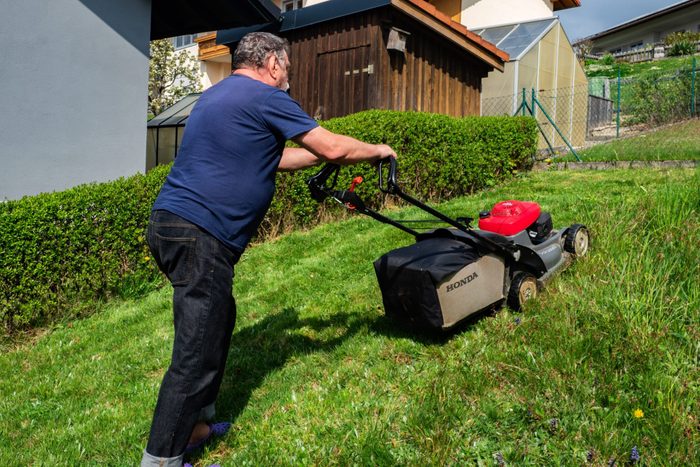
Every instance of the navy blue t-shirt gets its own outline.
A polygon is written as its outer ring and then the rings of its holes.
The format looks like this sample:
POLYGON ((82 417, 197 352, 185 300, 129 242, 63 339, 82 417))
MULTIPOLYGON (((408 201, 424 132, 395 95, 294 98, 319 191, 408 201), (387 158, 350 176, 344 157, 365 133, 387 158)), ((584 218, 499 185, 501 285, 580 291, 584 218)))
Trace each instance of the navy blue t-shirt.
POLYGON ((319 126, 287 93, 246 76, 232 75, 203 93, 194 107, 188 119, 181 146, 172 168, 153 207, 171 212, 201 227, 233 250, 242 252, 255 232, 271 203, 275 187, 275 176, 286 141, 319 126))

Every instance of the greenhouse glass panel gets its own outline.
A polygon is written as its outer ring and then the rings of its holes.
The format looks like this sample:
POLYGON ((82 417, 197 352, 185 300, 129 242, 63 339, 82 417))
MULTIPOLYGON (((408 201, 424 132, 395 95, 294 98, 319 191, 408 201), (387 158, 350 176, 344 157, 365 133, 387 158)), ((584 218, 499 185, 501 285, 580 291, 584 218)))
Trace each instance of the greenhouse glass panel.
MULTIPOLYGON (((512 60, 517 59, 525 52, 530 49, 545 32, 557 21, 556 18, 552 18, 528 23, 522 23, 515 25, 513 30, 498 43, 496 45, 502 50, 506 51, 510 56, 512 60)), ((481 36, 485 38, 493 32, 505 28, 505 26, 501 27, 486 29, 481 36)))
POLYGON ((491 28, 483 30, 480 34, 482 38, 496 45, 503 40, 505 36, 513 30, 515 26, 513 25, 504 26, 491 28))
POLYGON ((175 157, 175 152, 176 140, 175 127, 168 127, 164 128, 160 128, 158 138, 157 164, 166 164, 172 162, 175 157))

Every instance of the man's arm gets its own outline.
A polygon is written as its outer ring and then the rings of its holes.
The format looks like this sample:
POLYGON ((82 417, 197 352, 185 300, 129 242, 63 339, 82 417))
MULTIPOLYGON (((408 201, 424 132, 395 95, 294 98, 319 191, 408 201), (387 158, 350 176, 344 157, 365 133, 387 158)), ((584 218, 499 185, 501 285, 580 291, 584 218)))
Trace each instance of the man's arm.
POLYGON ((384 158, 392 156, 396 158, 396 154, 392 148, 387 145, 382 144, 378 145, 366 143, 350 137, 333 133, 319 126, 294 138, 294 142, 322 161, 343 165, 349 165, 364 161, 372 162, 384 158))
POLYGON ((303 148, 285 148, 283 151, 282 157, 277 171, 293 171, 302 169, 320 164, 323 161, 309 151, 303 148))

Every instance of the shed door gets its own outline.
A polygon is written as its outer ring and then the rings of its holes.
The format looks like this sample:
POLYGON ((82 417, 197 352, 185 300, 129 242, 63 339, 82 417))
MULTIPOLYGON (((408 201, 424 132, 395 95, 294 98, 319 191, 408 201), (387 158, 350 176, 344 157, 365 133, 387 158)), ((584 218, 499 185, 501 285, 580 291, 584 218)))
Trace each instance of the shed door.
POLYGON ((318 93, 317 106, 314 113, 314 118, 327 119, 342 116, 368 109, 369 105, 368 99, 370 86, 370 75, 375 74, 374 66, 370 62, 370 45, 364 45, 356 47, 320 53, 317 57, 318 66, 316 93, 318 93))

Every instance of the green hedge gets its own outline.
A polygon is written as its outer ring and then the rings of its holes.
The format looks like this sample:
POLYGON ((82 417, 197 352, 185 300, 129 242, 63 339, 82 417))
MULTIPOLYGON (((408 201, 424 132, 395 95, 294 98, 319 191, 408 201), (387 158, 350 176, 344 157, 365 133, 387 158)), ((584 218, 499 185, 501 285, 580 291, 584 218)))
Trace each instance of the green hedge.
MULTIPOLYGON (((441 200, 470 193, 493 185, 511 176, 516 171, 529 169, 537 146, 538 136, 536 123, 531 117, 468 117, 459 119, 437 114, 371 110, 324 122, 323 126, 333 132, 349 135, 367 142, 389 144, 399 155, 398 180, 406 192, 426 201, 441 200)), ((313 225, 320 218, 333 217, 342 210, 336 203, 317 204, 308 195, 305 180, 319 169, 314 168, 299 172, 282 174, 278 177, 277 194, 261 229, 263 235, 289 231, 292 227, 313 225)), ((384 197, 377 188, 377 171, 366 166, 342 168, 338 186, 347 187, 354 176, 362 175, 365 181, 357 191, 370 206, 381 208, 384 197)))
MULTIPOLYGON (((161 277, 150 257, 144 236, 151 206, 169 170, 166 165, 148 173, 107 183, 83 185, 66 191, 29 197, 0 204, 0 321, 6 332, 52 322, 63 318, 91 312, 98 301, 116 296, 138 294, 161 277)), ((452 197, 490 186, 512 175, 515 170, 528 168, 537 143, 537 128, 531 118, 491 117, 457 119, 433 114, 369 111, 322 123, 327 129, 371 142, 391 144, 400 156, 399 179, 406 191, 426 200, 452 197)), ((305 180, 316 168, 305 171, 279 175, 277 195, 261 229, 259 240, 296 227, 313 225, 320 218, 341 215, 343 209, 329 210, 327 206, 319 207, 308 195, 305 180)), ((353 175, 364 174, 367 180, 358 190, 376 207, 380 207, 383 200, 376 187, 376 170, 363 166, 343 169, 340 183, 345 185, 353 175)))

